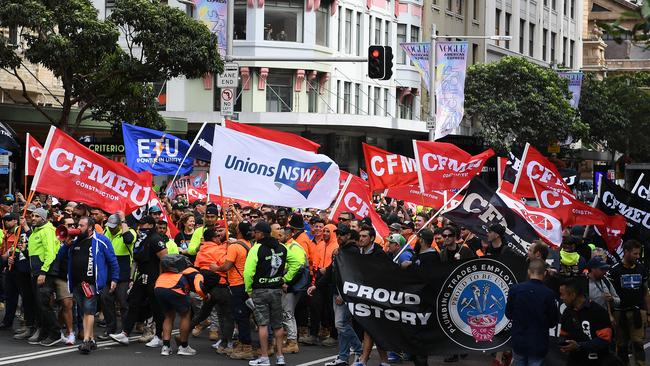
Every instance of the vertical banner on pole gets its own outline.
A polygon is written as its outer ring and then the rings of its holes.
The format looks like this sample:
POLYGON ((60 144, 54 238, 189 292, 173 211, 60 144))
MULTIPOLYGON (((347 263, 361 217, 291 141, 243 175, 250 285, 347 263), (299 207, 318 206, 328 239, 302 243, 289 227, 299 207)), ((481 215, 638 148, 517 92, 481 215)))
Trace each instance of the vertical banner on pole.
POLYGON ((579 104, 581 91, 581 87, 583 78, 583 73, 579 71, 573 71, 569 72, 559 72, 558 75, 562 78, 568 79, 568 87, 571 94, 570 104, 572 108, 577 109, 579 104))
POLYGON ((405 52, 408 57, 413 63, 416 68, 424 79, 427 91, 430 91, 429 79, 430 79, 429 67, 430 43, 400 43, 400 45, 405 52))
POLYGON ((207 26, 211 32, 217 34, 218 40, 219 53, 222 58, 224 58, 226 54, 227 36, 227 4, 226 0, 194 0, 194 2, 198 16, 198 20, 207 26))
POLYGON ((464 91, 468 50, 468 42, 436 42, 436 83, 435 87, 436 103, 436 121, 435 140, 439 139, 449 134, 460 125, 464 112, 464 91))

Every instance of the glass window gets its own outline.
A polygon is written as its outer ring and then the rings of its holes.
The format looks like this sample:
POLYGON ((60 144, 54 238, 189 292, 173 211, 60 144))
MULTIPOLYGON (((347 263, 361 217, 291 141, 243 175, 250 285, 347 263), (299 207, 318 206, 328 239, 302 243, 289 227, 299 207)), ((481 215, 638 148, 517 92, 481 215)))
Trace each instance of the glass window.
POLYGON ((563 49, 561 63, 566 65, 567 62, 568 64, 567 58, 568 54, 569 42, 567 37, 563 37, 563 49))
POLYGON ((479 12, 478 1, 480 0, 473 0, 473 18, 474 20, 478 20, 479 12))
POLYGON ((463 0, 458 0, 458 5, 457 12, 459 15, 463 15, 463 0))
POLYGON ((569 66, 572 70, 574 66, 574 57, 575 41, 571 40, 570 42, 569 55, 569 66))
POLYGON ((356 52, 357 56, 359 56, 363 54, 363 46, 361 38, 362 36, 361 29, 361 25, 362 21, 361 12, 357 12, 356 15, 356 46, 357 50, 356 52))
POLYGON ((547 29, 543 29, 543 35, 542 54, 542 58, 545 62, 547 59, 547 55, 546 57, 547 49, 547 39, 548 31, 547 29))
MULTIPOLYGON (((505 34, 506 36, 510 36, 511 24, 511 15, 510 13, 506 13, 505 16, 505 34)), ((510 41, 505 41, 505 47, 508 49, 510 49, 510 41)))
POLYGON ((390 21, 387 20, 385 23, 384 45, 386 46, 390 46, 391 45, 390 40, 390 25, 391 25, 390 21))
POLYGON ((388 114, 388 99, 389 89, 384 89, 383 92, 383 100, 384 116, 387 116, 388 114))
MULTIPOLYGON (((500 9, 496 9, 495 12, 495 35, 500 35, 500 21, 501 11, 500 9)), ((500 45, 500 41, 496 41, 496 45, 500 45)))
POLYGON ((375 33, 374 44, 377 45, 381 44, 381 30, 382 20, 378 18, 375 18, 375 33))
POLYGON ((311 113, 318 113, 318 101, 319 97, 318 86, 318 81, 314 79, 314 82, 308 82, 308 112, 311 113))
POLYGON ((351 112, 351 82, 344 82, 344 109, 343 113, 348 114, 352 113, 351 112))
POLYGON ((355 83, 355 93, 354 100, 355 100, 354 104, 355 110, 355 114, 360 114, 360 108, 361 108, 360 104, 361 84, 359 83, 355 83))
POLYGON ((108 18, 112 13, 115 6, 115 0, 106 0, 105 3, 105 17, 108 18))
POLYGON ((472 64, 476 64, 478 60, 478 45, 476 44, 472 44, 472 64))
POLYGON ((405 53, 400 44, 402 43, 406 43, 406 24, 397 24, 397 35, 396 33, 397 41, 397 46, 396 44, 397 52, 397 64, 405 64, 406 62, 406 57, 405 53))
POLYGON ((265 2, 264 11, 265 26, 264 29, 264 39, 278 41, 302 42, 303 25, 304 1, 300 0, 271 0, 265 2))
POLYGON ((343 18, 342 7, 338 5, 338 36, 339 34, 338 41, 338 50, 339 52, 343 52, 344 43, 343 43, 342 39, 344 39, 346 35, 343 35, 344 28, 343 27, 343 23, 344 19, 343 18))
POLYGON ((534 52, 534 40, 535 24, 530 23, 529 26, 529 56, 533 56, 534 52))
POLYGON ((373 87, 369 86, 367 88, 367 111, 369 116, 373 110, 372 106, 373 104, 373 102, 371 98, 371 92, 372 88, 373 87))
POLYGON ((420 40, 419 31, 420 33, 420 28, 416 26, 411 26, 411 42, 419 42, 420 40))
POLYGON ((351 45, 352 27, 352 10, 348 9, 346 9, 345 14, 345 33, 344 38, 345 36, 345 51, 348 55, 352 53, 351 45))
POLYGON ((413 97, 410 95, 406 96, 405 96, 400 104, 399 112, 399 117, 403 119, 412 119, 413 97))
POLYGON ((242 40, 246 39, 246 23, 247 19, 246 14, 246 0, 235 0, 234 7, 234 40, 242 40))
POLYGON ((316 44, 321 46, 328 47, 329 45, 329 35, 330 21, 329 10, 328 6, 322 4, 319 8, 316 13, 316 30, 317 28, 316 37, 316 44))
POLYGON ((335 95, 337 96, 336 104, 337 106, 337 110, 336 108, 337 113, 341 113, 340 108, 341 103, 339 103, 340 94, 341 88, 341 81, 339 80, 337 80, 335 95))
POLYGON ((570 18, 573 19, 574 17, 575 4, 575 0, 569 0, 570 2, 570 18))
POLYGON ((368 44, 370 45, 377 44, 372 42, 374 41, 371 39, 373 32, 372 28, 374 23, 372 17, 373 16, 369 16, 368 27, 369 32, 368 35, 368 44))
POLYGON ((446 10, 451 11, 453 10, 453 0, 447 0, 447 6, 446 10))
POLYGON ((556 1, 557 0, 552 0, 552 9, 555 10, 556 10, 556 4, 557 6, 556 1))
POLYGON ((374 115, 380 115, 380 110, 381 110, 380 106, 381 100, 381 88, 379 87, 375 87, 374 90, 374 102, 373 100, 374 106, 374 115))
POLYGON ((292 71, 276 69, 271 69, 267 77, 266 94, 266 112, 288 112, 292 111, 293 97, 293 75, 292 71))
POLYGON ((555 32, 551 32, 551 43, 550 48, 551 50, 550 61, 555 63, 557 62, 556 57, 556 52, 555 54, 556 46, 556 34, 555 32))
POLYGON ((523 56, 524 52, 524 40, 525 24, 525 20, 520 20, 519 31, 519 51, 523 56))

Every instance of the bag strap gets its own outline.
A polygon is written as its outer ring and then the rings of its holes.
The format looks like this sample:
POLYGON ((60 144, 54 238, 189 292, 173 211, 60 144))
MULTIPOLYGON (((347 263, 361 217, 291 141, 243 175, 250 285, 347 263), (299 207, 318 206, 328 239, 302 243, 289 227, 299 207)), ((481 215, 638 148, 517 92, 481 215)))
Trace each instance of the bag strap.
MULTIPOLYGON (((242 241, 238 240, 233 243, 233 244, 237 244, 245 248, 247 255, 248 253, 251 247, 249 247, 242 241)), ((245 278, 237 267, 235 263, 233 263, 233 267, 240 276, 243 280, 245 278)))

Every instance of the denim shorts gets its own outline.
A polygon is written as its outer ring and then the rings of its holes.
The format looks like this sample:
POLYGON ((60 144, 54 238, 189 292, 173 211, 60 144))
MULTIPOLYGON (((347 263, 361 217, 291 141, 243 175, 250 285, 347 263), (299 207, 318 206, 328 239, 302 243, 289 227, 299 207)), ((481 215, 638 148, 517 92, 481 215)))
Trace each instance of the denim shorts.
POLYGON ((97 308, 98 296, 95 292, 96 292, 95 285, 90 285, 94 295, 90 298, 86 297, 80 283, 73 288, 73 293, 74 299, 76 303, 80 313, 84 315, 93 315, 97 312, 97 308))
POLYGON ((260 326, 268 325, 273 329, 277 329, 282 327, 283 316, 282 299, 282 289, 254 289, 251 295, 251 299, 253 300, 255 307, 253 312, 257 323, 260 326))

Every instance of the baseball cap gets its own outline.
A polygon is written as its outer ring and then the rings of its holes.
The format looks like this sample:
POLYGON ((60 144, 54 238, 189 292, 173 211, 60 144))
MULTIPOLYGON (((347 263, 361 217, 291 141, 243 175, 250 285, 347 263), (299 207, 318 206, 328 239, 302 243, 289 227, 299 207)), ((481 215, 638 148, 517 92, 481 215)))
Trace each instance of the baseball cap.
POLYGON ((423 229, 418 233, 418 237, 423 239, 424 241, 428 243, 432 243, 434 238, 434 232, 428 229, 423 229))
POLYGON ((106 225, 107 227, 112 229, 118 226, 121 222, 120 217, 116 214, 112 214, 114 215, 110 215, 107 221, 106 225))
POLYGON ((149 212, 150 214, 153 213, 160 213, 163 211, 159 208, 161 207, 155 206, 153 206, 149 208, 149 212))
POLYGON ((218 215, 219 212, 217 206, 213 205, 211 205, 207 207, 205 213, 207 214, 211 214, 218 215))
POLYGON ((15 202, 15 198, 13 194, 5 194, 2 198, 2 199, 1 203, 5 205, 13 205, 15 202))
POLYGON ((387 237, 387 241, 390 243, 395 243, 401 246, 402 246, 406 243, 406 239, 400 234, 394 233, 396 234, 392 234, 387 237))
POLYGON ((402 227, 405 228, 415 229, 415 226, 413 222, 411 221, 405 221, 402 223, 402 227))
POLYGON ((7 221, 18 220, 19 217, 18 214, 14 213, 7 213, 2 217, 3 221, 7 221))
POLYGON ((220 220, 216 220, 215 224, 215 228, 225 228, 227 227, 226 222, 225 220, 221 219, 220 220))
POLYGON ((348 225, 342 224, 338 224, 335 230, 336 233, 340 235, 346 235, 350 233, 351 231, 350 227, 348 225))
POLYGON ((590 269, 596 269, 594 268, 601 269, 609 269, 611 266, 604 261, 602 257, 597 256, 593 256, 588 262, 587 267, 590 269))
POLYGON ((503 238, 503 237, 505 233, 505 229, 502 225, 498 224, 494 224, 489 227, 488 232, 493 232, 497 234, 501 237, 503 238))
POLYGON ((266 234, 270 234, 271 233, 271 229, 270 225, 266 222, 264 221, 260 221, 255 225, 253 230, 256 231, 261 232, 266 234))
POLYGON ((401 224, 396 222, 397 223, 394 223, 390 224, 389 228, 395 230, 400 231, 402 229, 402 225, 401 224))
POLYGON ((29 212, 33 212, 37 207, 32 203, 30 203, 27 208, 28 213, 29 212))
POLYGON ((183 203, 177 202, 179 203, 175 203, 172 208, 175 210, 183 210, 185 209, 185 205, 183 203))
POLYGON ((295 229, 303 229, 304 227, 304 221, 303 216, 299 213, 293 213, 289 221, 289 226, 290 226, 295 229))
POLYGON ((41 208, 38 208, 34 210, 33 214, 34 214, 40 217, 45 220, 47 219, 48 213, 45 209, 41 208))
POLYGON ((61 204, 59 200, 57 198, 53 197, 51 199, 51 206, 60 206, 61 204))

